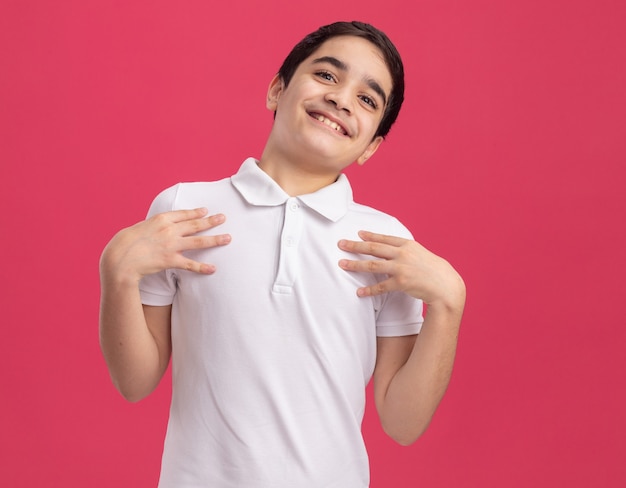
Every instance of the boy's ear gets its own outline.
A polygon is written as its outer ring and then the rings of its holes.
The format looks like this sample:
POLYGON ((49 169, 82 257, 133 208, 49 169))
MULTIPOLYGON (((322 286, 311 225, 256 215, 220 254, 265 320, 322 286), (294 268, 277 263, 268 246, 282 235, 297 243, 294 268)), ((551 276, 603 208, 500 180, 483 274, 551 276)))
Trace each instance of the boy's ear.
POLYGON ((382 142, 384 140, 382 136, 378 136, 373 139, 362 154, 356 161, 358 165, 363 165, 366 161, 368 159, 375 153, 382 142))
POLYGON ((272 79, 269 86, 267 95, 266 106, 268 109, 275 112, 277 110, 278 100, 279 99, 284 87, 283 81, 279 74, 276 74, 272 79))

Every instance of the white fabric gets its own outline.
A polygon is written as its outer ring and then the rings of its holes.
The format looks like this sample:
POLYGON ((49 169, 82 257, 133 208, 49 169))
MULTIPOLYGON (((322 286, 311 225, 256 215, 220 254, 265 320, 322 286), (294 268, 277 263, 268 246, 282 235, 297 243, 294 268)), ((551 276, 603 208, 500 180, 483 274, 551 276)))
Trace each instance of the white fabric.
POLYGON ((169 210, 207 207, 210 213, 225 213, 227 222, 208 233, 230 233, 233 241, 227 246, 188 253, 192 258, 217 265, 216 274, 208 276, 175 269, 147 277, 140 283, 142 302, 149 305, 172 305, 173 394, 159 487, 264 488, 276 487, 319 488, 356 488, 369 486, 368 460, 360 430, 365 404, 365 389, 374 369, 377 337, 418 334, 422 321, 422 303, 399 292, 372 298, 358 298, 356 288, 386 277, 346 272, 336 264, 342 258, 355 258, 336 247, 340 238, 356 239, 360 229, 411 238, 409 231, 391 216, 352 202, 352 192, 346 176, 315 193, 291 198, 249 158, 234 177, 215 182, 179 184, 161 193, 154 201, 149 216, 169 210))

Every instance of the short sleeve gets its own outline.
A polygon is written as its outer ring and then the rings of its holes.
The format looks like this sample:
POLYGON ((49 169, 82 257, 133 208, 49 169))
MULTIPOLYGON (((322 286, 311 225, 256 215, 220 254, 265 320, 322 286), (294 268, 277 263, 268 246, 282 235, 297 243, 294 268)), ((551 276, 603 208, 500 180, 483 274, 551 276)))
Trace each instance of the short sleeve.
POLYGON ((423 321, 423 302, 399 291, 387 294, 382 306, 378 314, 376 324, 376 335, 379 337, 388 337, 412 335, 420 332, 423 321))
MULTIPOLYGON (((166 270, 161 272, 146 276, 140 281, 139 287, 142 304, 154 306, 161 306, 172 305, 176 291, 176 279, 174 273, 170 270, 166 270)), ((175 209, 175 205, 176 199, 180 185, 176 185, 161 192, 153 201, 148 212, 147 218, 175 209)))

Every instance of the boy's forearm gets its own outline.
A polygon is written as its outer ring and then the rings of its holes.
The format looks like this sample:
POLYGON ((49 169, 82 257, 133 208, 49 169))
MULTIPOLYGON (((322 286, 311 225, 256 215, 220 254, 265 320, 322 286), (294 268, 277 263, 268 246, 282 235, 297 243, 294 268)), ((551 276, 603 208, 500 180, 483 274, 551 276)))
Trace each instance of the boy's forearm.
POLYGON ((156 387, 168 365, 171 351, 170 324, 170 307, 142 307, 139 291, 140 278, 168 269, 177 268, 204 274, 212 274, 215 269, 213 265, 194 261, 184 256, 183 251, 227 245, 230 241, 230 234, 199 236, 195 234, 217 227, 226 220, 223 214, 206 217, 207 209, 200 208, 191 210, 178 210, 155 215, 148 219, 118 232, 105 247, 100 260, 101 292, 100 323, 100 342, 113 382, 124 397, 131 401, 136 401, 146 396, 156 387))
POLYGON ((422 329, 414 344, 413 349, 407 361, 397 372, 391 381, 382 401, 377 407, 383 428, 394 440, 403 445, 408 445, 414 442, 427 428, 437 407, 447 388, 452 372, 462 311, 462 307, 454 309, 430 305, 422 329))
POLYGON ((100 337, 100 343, 113 383, 123 396, 130 401, 137 401, 148 395, 157 385, 166 366, 161 364, 158 345, 148 327, 141 303, 137 281, 121 279, 103 268, 101 272, 100 337))

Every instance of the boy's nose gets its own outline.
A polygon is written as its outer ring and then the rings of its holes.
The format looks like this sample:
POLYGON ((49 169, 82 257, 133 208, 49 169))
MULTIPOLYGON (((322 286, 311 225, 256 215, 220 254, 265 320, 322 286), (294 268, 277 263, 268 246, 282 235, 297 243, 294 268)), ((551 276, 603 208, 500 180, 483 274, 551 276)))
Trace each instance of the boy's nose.
POLYGON ((333 104, 338 110, 342 110, 351 113, 352 111, 352 107, 349 96, 345 90, 333 90, 326 94, 325 100, 333 104))

